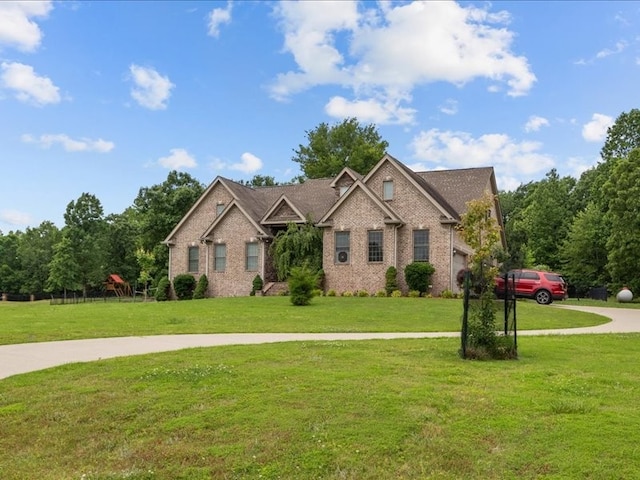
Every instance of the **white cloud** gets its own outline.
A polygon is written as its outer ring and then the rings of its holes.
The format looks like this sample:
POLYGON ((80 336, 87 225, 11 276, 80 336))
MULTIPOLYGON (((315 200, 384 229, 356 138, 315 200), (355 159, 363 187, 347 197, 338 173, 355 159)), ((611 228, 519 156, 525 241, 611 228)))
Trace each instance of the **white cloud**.
POLYGON ((605 58, 609 56, 621 53, 627 47, 627 43, 623 41, 618 41, 613 49, 606 48, 600 51, 596 55, 595 59, 600 59, 605 58))
POLYGON ((5 45, 16 47, 20 50, 30 52, 35 50, 40 44, 42 37, 42 33, 37 23, 33 22, 33 18, 46 18, 53 7, 52 1, 0 1, 0 46, 5 45))
MULTIPOLYGON (((509 19, 507 12, 491 13, 484 9, 471 6, 464 8, 453 2, 414 2, 406 4, 376 3, 359 3, 352 1, 336 2, 280 2, 275 10, 285 36, 284 50, 292 54, 298 68, 278 75, 271 87, 271 95, 278 100, 284 100, 297 93, 318 85, 339 85, 352 90, 356 99, 343 104, 359 108, 372 97, 378 104, 407 102, 411 100, 411 92, 416 86, 433 82, 447 82, 460 86, 479 77, 491 82, 490 89, 495 90, 496 84, 507 85, 508 95, 517 96, 527 94, 536 80, 525 57, 511 53, 513 34, 505 26, 509 19)), ((389 116, 390 121, 398 121, 397 117, 389 116)), ((411 116, 403 121, 411 122, 411 116)))
POLYGON ((583 58, 578 60, 573 63, 577 65, 584 66, 593 64, 597 61, 613 55, 616 55, 621 53, 628 47, 628 43, 625 41, 618 41, 613 48, 605 48, 597 52, 592 58, 588 59, 583 58))
POLYGON ((190 155, 187 150, 179 148, 170 149, 170 155, 166 157, 162 157, 158 160, 158 164, 165 168, 173 170, 179 170, 189 168, 193 168, 197 166, 195 158, 190 155))
POLYGON ((467 168, 485 166, 493 166, 504 175, 515 177, 522 175, 528 175, 548 170, 553 167, 554 161, 550 156, 539 152, 542 146, 539 142, 523 141, 517 141, 504 134, 486 134, 476 138, 467 132, 441 131, 437 128, 419 133, 414 139, 411 145, 414 155, 420 162, 410 166, 413 170, 426 170, 444 166, 448 168, 467 168))
POLYGON ((584 125, 582 129, 582 135, 585 140, 589 142, 601 142, 606 138, 607 130, 614 122, 613 118, 604 114, 594 113, 592 116, 592 120, 584 125))
POLYGON ((443 113, 449 115, 454 115, 458 113, 458 102, 455 100, 451 99, 447 99, 441 106, 440 104, 439 110, 443 113))
POLYGON ((130 67, 130 72, 135 85, 131 90, 131 96, 143 107, 153 110, 161 110, 167 107, 166 103, 171 95, 171 91, 175 86, 167 76, 160 75, 155 69, 148 67, 144 67, 133 64, 130 67))
POLYGON ((20 101, 38 106, 55 103, 59 103, 61 99, 58 89, 48 77, 38 76, 31 66, 15 62, 11 63, 3 62, 0 66, 2 70, 2 74, 0 77, 2 87, 13 91, 16 98, 20 101))
POLYGON ((342 119, 349 117, 355 117, 364 122, 371 122, 379 124, 404 124, 413 122, 416 110, 399 106, 398 102, 380 100, 372 98, 364 100, 360 100, 350 101, 340 96, 336 96, 331 98, 325 107, 325 112, 329 115, 335 118, 342 119))
POLYGON ((249 174, 258 171, 262 168, 263 164, 262 160, 256 156, 250 153, 246 152, 241 155, 241 162, 233 164, 229 166, 229 169, 236 170, 249 174))
POLYGON ((231 22, 232 3, 230 0, 227 4, 226 8, 215 8, 210 12, 208 17, 209 21, 208 26, 208 35, 215 37, 218 37, 220 32, 220 26, 223 24, 227 24, 231 22))
POLYGON ((32 217, 27 213, 16 210, 10 209, 4 209, 0 211, 0 221, 11 225, 20 226, 24 226, 28 225, 32 223, 32 217))
POLYGON ((534 132, 539 131, 541 127, 545 126, 549 126, 549 122, 546 118, 535 115, 531 115, 523 128, 527 132, 534 132))
POLYGON ((37 138, 29 134, 25 134, 21 136, 21 140, 26 143, 33 143, 38 144, 43 148, 49 148, 55 144, 60 144, 67 152, 79 152, 84 151, 91 152, 106 153, 111 151, 116 145, 112 142, 101 139, 93 140, 87 138, 73 139, 65 134, 44 134, 37 138))

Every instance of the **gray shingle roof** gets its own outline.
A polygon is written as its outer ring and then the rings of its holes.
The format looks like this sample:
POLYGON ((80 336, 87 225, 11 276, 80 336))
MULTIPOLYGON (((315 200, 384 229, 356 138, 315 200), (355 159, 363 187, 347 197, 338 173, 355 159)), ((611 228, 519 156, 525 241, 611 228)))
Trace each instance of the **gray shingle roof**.
POLYGON ((416 175, 420 177, 430 184, 447 202, 454 210, 458 217, 467 211, 466 203, 472 200, 481 198, 485 193, 485 189, 491 185, 491 179, 493 175, 493 167, 482 167, 480 168, 473 168, 449 170, 442 170, 422 172, 417 172, 416 175))

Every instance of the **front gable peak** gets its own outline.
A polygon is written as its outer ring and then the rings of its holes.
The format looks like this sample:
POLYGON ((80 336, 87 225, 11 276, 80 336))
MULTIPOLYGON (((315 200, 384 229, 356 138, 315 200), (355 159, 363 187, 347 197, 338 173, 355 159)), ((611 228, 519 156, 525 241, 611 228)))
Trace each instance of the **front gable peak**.
POLYGON ((267 225, 292 223, 304 223, 306 220, 302 212, 288 199, 286 195, 282 195, 271 207, 265 214, 260 221, 261 224, 267 225))

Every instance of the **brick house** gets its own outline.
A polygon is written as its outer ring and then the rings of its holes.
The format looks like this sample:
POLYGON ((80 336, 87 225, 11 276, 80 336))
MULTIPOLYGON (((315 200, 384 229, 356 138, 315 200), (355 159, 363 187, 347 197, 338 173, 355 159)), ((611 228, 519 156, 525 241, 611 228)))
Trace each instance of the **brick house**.
MULTIPOLYGON (((304 184, 252 188, 218 176, 163 242, 169 247, 169 279, 183 273, 192 273, 196 278, 205 273, 209 280, 208 296, 243 296, 249 294, 254 277, 259 273, 268 287, 276 279, 268 249, 276 234, 291 222, 302 224, 308 219, 323 229, 323 267, 325 274, 325 289, 338 292, 364 290, 373 293, 384 288, 386 268, 393 265, 399 270, 398 281, 401 290, 408 291, 402 273, 405 266, 414 261, 428 261, 435 266, 431 291, 436 296, 446 289, 458 291, 455 278, 458 271, 466 266, 470 248, 462 242, 455 229, 468 201, 480 198, 486 193, 498 194, 493 167, 414 172, 390 155, 385 155, 365 177, 346 167, 336 178, 307 180, 304 184)), ((502 227, 500 208, 497 200, 491 212, 502 227)))

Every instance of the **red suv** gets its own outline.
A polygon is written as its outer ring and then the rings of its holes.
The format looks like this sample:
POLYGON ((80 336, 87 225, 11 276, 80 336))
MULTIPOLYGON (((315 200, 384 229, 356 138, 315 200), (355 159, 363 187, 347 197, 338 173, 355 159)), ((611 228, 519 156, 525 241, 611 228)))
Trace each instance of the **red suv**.
MULTIPOLYGON (((550 304, 554 300, 562 300, 567 298, 567 285, 563 278, 560 274, 550 272, 522 269, 524 270, 513 270, 508 272, 509 284, 510 290, 514 287, 510 282, 515 281, 515 296, 519 297, 535 299, 540 304, 550 304)), ((495 278, 496 288, 496 292, 499 297, 504 297, 505 287, 505 280, 503 275, 495 278)))

